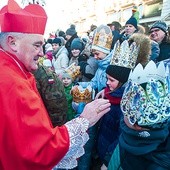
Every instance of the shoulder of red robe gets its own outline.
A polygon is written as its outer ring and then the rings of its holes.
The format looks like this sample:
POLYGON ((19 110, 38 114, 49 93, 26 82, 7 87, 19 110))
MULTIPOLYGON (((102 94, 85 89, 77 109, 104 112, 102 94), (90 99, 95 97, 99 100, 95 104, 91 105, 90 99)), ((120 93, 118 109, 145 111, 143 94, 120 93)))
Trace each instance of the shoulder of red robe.
POLYGON ((35 34, 44 34, 47 19, 47 15, 44 9, 39 5, 35 4, 31 4, 27 6, 23 9, 13 0, 8 0, 8 4, 1 9, 0 12, 0 32, 17 32, 35 34))

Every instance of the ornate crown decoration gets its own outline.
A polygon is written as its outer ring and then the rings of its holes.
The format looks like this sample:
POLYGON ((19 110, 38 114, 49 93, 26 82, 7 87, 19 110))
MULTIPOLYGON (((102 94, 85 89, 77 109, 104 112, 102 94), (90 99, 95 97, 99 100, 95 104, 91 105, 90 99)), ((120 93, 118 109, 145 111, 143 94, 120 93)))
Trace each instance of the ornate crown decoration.
POLYGON ((138 64, 134 70, 130 73, 128 82, 123 95, 121 103, 121 109, 124 114, 128 119, 130 124, 134 125, 136 123, 140 126, 145 126, 155 128, 159 127, 170 118, 170 77, 169 68, 165 66, 163 62, 161 62, 158 66, 157 68, 156 64, 152 61, 150 61, 143 70, 142 64, 138 64))
POLYGON ((110 51, 112 43, 113 38, 111 29, 109 29, 111 28, 105 25, 102 25, 98 27, 97 28, 95 31, 95 32, 92 44, 92 49, 98 50, 103 52, 107 54, 111 52, 110 51))
POLYGON ((94 92, 91 86, 89 85, 85 88, 82 87, 84 86, 79 85, 75 87, 71 90, 71 93, 73 97, 73 101, 77 103, 82 102, 88 103, 92 101, 93 96, 93 92, 94 92))
POLYGON ((129 44, 127 40, 123 41, 120 45, 120 43, 118 40, 114 47, 113 54, 110 65, 115 65, 123 67, 126 67, 131 69, 135 67, 136 62, 138 55, 139 49, 139 45, 138 47, 134 41, 129 47, 129 44))
POLYGON ((74 81, 79 75, 80 77, 81 72, 80 71, 80 67, 75 65, 77 64, 76 63, 72 63, 70 66, 65 69, 65 73, 66 71, 72 78, 74 81))

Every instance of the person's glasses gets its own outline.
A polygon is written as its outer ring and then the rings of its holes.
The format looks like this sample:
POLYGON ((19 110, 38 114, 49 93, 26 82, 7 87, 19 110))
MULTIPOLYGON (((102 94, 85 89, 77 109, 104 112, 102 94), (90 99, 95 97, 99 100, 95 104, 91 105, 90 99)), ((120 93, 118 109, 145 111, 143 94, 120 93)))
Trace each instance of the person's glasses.
POLYGON ((159 29, 155 29, 148 32, 150 33, 150 34, 154 32, 157 32, 161 30, 159 29))

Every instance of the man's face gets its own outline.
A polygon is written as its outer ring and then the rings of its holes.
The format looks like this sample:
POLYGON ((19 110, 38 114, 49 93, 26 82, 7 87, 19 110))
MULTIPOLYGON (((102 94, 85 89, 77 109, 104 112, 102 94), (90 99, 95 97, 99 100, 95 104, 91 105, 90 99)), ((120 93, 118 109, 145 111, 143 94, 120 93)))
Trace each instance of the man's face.
POLYGON ((44 54, 43 55, 43 50, 42 46, 44 42, 43 36, 38 34, 25 34, 21 37, 23 38, 17 38, 16 41, 16 55, 19 60, 23 63, 28 71, 33 71, 37 69, 38 69, 38 60, 40 56, 41 58, 44 54))
POLYGON ((152 28, 150 31, 150 36, 151 40, 153 40, 159 43, 163 40, 165 36, 165 32, 158 28, 152 28))
POLYGON ((125 33, 129 35, 133 34, 135 32, 136 28, 132 25, 130 24, 126 24, 125 27, 125 33))

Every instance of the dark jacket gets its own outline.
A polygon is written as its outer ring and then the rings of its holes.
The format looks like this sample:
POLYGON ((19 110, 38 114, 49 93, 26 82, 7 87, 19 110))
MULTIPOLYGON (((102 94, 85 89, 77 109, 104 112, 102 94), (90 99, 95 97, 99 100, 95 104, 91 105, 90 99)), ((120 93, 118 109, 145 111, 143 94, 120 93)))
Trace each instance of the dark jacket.
MULTIPOLYGON (((113 152, 115 148, 118 143, 118 139, 121 132, 120 127, 120 120, 122 116, 122 112, 120 108, 120 101, 123 94, 124 88, 125 87, 120 87, 115 91, 109 94, 110 97, 108 98, 111 103, 111 110, 106 114, 102 117, 99 128, 97 143, 97 150, 100 158, 107 167, 109 162, 109 161, 113 152)), ((108 89, 107 87, 105 90, 106 93, 106 89, 108 89)))
POLYGON ((164 41, 162 43, 161 42, 159 46, 160 50, 160 53, 157 59, 157 62, 170 58, 170 42, 164 41))

